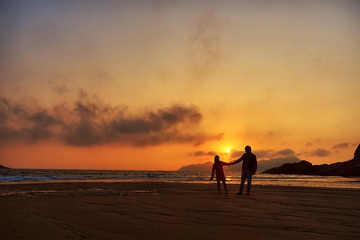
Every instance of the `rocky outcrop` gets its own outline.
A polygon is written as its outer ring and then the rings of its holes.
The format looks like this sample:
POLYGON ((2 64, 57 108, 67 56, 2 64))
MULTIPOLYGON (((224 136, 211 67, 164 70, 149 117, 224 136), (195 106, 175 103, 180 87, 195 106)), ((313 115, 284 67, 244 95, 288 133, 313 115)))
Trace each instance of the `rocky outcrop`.
POLYGON ((360 161, 360 143, 355 151, 354 156, 354 160, 356 160, 360 161))
POLYGON ((354 160, 353 158, 355 166, 357 169, 360 169, 360 143, 355 151, 354 156, 354 160))
POLYGON ((348 161, 335 163, 331 164, 313 165, 310 162, 304 161, 297 163, 288 164, 284 164, 279 167, 272 168, 265 171, 262 173, 277 174, 295 174, 310 175, 333 176, 360 176, 360 143, 354 154, 354 159, 348 161))
MULTIPOLYGON (((268 160, 258 160, 258 166, 257 171, 260 172, 267 170, 267 169, 279 166, 283 164, 290 163, 300 162, 300 159, 294 156, 290 156, 288 157, 280 158, 276 158, 268 160)), ((233 166, 239 166, 238 171, 242 170, 241 169, 241 165, 243 164, 238 164, 233 166)))

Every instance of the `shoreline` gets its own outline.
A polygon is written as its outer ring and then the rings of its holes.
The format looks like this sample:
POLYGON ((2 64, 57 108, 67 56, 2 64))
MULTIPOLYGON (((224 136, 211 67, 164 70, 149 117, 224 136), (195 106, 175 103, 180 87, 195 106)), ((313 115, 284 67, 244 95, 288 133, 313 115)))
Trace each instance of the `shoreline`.
MULTIPOLYGON (((180 183, 209 184, 210 173, 206 172, 183 172, 163 171, 159 172, 155 171, 113 171, 105 172, 96 170, 92 171, 74 170, 70 171, 56 170, 30 170, 26 169, 17 171, 1 171, 0 181, 0 185, 21 184, 71 182, 153 182, 180 183)), ((332 176, 315 176, 279 174, 256 174, 253 178, 254 185, 293 186, 304 186, 334 188, 342 188, 360 189, 360 178, 356 177, 352 178, 348 178, 332 176)), ((226 172, 227 180, 227 184, 239 184, 241 176, 240 172, 226 172)))
POLYGON ((349 189, 253 185, 250 196, 236 196, 238 184, 228 184, 229 194, 217 193, 215 181, 209 184, 148 182, 82 182, 0 185, 0 211, 3 216, 0 220, 0 231, 4 239, 131 239, 215 239, 223 238, 234 239, 241 237, 250 239, 357 239, 360 234, 360 207, 358 203, 360 191, 349 189))
MULTIPOLYGON (((94 179, 90 180, 35 180, 13 181, 0 181, 0 190, 2 186, 31 185, 37 185, 44 184, 42 185, 53 184, 57 185, 60 184, 103 184, 142 184, 140 183, 149 184, 154 184, 158 183, 169 184, 184 184, 203 185, 207 185, 216 184, 216 180, 211 181, 207 180, 208 181, 201 180, 197 181, 167 180, 162 180, 154 181, 153 179, 149 180, 139 179, 94 179)), ((304 183, 300 182, 295 182, 291 184, 285 184, 282 182, 265 182, 253 180, 253 185, 257 186, 270 187, 282 187, 305 188, 328 189, 339 189, 356 190, 360 190, 360 185, 340 185, 341 182, 337 183, 338 184, 329 182, 324 184, 315 182, 311 184, 311 182, 304 183)), ((240 180, 235 181, 227 181, 227 185, 239 185, 240 180)), ((360 182, 360 178, 353 178, 353 181, 343 181, 345 182, 356 183, 360 182)))
MULTIPOLYGON (((91 195, 104 194, 109 194, 120 195, 124 193, 128 194, 132 192, 156 192, 169 194, 171 192, 185 194, 195 190, 199 191, 199 193, 217 193, 216 181, 210 181, 206 183, 159 181, 137 181, 89 180, 68 180, 66 181, 61 180, 57 181, 42 181, 6 183, 0 183, 0 199, 10 196, 15 196, 30 195, 37 192, 39 197, 43 192, 47 195, 56 195, 60 194, 63 196, 69 194, 74 195, 81 194, 86 192, 91 195)), ((347 188, 312 186, 294 186, 272 185, 260 185, 252 184, 251 191, 263 194, 282 192, 329 192, 336 193, 340 195, 344 193, 349 195, 353 192, 359 192, 359 200, 360 198, 360 191, 356 188, 347 188)), ((229 195, 234 194, 238 191, 239 183, 227 183, 229 195)), ((225 194, 222 183, 220 186, 221 194, 225 194)), ((247 183, 245 183, 244 192, 246 189, 247 183)))

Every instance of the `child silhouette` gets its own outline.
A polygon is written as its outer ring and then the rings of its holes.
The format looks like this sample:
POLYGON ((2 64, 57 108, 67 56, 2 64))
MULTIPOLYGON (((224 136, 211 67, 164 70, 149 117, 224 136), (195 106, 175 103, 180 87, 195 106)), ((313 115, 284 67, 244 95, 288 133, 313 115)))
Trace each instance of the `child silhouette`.
POLYGON ((227 191, 226 180, 225 175, 223 170, 223 166, 229 166, 232 164, 221 161, 218 155, 217 154, 214 158, 214 163, 212 167, 212 174, 210 180, 210 181, 213 180, 214 173, 216 172, 216 176, 217 186, 218 191, 220 194, 220 181, 222 181, 224 186, 225 191, 226 195, 228 193, 227 191))

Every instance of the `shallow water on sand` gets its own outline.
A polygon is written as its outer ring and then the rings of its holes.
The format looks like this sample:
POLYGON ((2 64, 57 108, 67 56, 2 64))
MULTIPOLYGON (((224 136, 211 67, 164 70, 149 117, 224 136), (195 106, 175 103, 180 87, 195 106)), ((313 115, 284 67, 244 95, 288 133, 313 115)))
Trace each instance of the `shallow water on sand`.
MULTIPOLYGON (((34 183, 67 182, 167 182, 190 183, 198 183, 209 184, 210 172, 193 172, 171 171, 135 171, 113 170, 62 170, 40 169, 0 169, 0 184, 34 183)), ((349 178, 333 176, 311 176, 307 175, 263 174, 259 173, 253 176, 253 184, 260 185, 295 186, 307 187, 336 188, 345 188, 360 189, 360 178, 349 178)), ((240 172, 226 172, 227 184, 238 184, 240 180, 240 172)))

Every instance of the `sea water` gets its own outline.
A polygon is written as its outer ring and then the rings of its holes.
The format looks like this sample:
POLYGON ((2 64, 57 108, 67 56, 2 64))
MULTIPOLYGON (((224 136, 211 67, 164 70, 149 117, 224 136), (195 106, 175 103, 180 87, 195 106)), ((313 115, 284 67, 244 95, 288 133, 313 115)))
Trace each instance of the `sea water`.
MULTIPOLYGON (((0 169, 0 184, 39 183, 81 181, 94 182, 165 182, 188 183, 196 183, 209 184, 210 172, 194 172, 172 171, 137 171, 115 170, 61 170, 39 169, 0 169)), ((333 176, 291 175, 283 174, 267 174, 257 173, 253 178, 253 184, 260 185, 295 186, 307 187, 344 188, 360 189, 360 177, 354 177, 350 178, 333 176)), ((239 184, 240 180, 240 172, 225 172, 226 178, 228 184, 239 184)))

